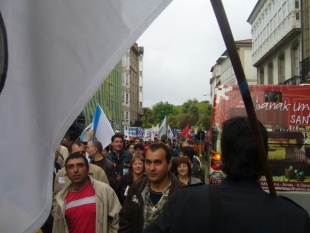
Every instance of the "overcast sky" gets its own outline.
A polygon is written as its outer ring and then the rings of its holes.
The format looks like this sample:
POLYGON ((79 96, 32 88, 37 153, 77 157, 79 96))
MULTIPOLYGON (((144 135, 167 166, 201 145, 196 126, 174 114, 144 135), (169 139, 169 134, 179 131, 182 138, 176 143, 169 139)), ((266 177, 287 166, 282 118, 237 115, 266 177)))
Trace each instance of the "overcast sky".
MULTIPOLYGON (((210 87, 209 83, 212 76, 211 68, 219 57, 226 49, 210 0, 174 0, 154 22, 150 26, 138 40, 138 45, 144 47, 144 57, 143 72, 144 80, 143 86, 144 98, 144 107, 151 107, 161 101, 170 103, 174 105, 181 105, 189 99, 196 98, 198 101, 209 100, 210 96, 204 96, 210 94, 210 87)), ((251 27, 247 20, 258 0, 222 0, 235 41, 247 39, 251 39, 251 27)))

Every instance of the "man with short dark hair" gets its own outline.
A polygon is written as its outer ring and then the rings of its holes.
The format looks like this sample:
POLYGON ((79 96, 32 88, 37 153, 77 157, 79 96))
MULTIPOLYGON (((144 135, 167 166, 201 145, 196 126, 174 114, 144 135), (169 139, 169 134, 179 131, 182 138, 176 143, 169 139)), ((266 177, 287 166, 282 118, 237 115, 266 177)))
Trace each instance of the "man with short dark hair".
POLYGON ((117 196, 111 187, 106 184, 93 179, 89 175, 89 165, 87 159, 80 152, 70 154, 65 163, 65 168, 71 182, 55 196, 56 202, 54 215, 53 232, 58 233, 63 233, 68 232, 72 233, 77 232, 93 232, 100 233, 117 232, 119 219, 118 214, 121 207, 117 196))
POLYGON ((142 142, 141 138, 137 137, 135 137, 133 141, 134 141, 134 144, 142 144, 142 142))
MULTIPOLYGON (((261 233, 276 233, 289 232, 310 233, 310 220, 307 211, 292 201, 286 198, 273 196, 262 190, 258 180, 263 174, 263 170, 258 148, 249 119, 246 117, 235 117, 228 120, 223 123, 221 138, 221 152, 223 167, 223 171, 228 176, 218 185, 203 185, 187 186, 176 194, 165 210, 144 232, 149 233, 157 232, 161 233, 166 232, 172 233, 213 232, 216 228, 219 232, 226 233, 238 233, 242 232, 261 233)), ((259 128, 262 135, 265 150, 268 151, 268 137, 266 128, 259 121, 259 128)))
POLYGON ((142 155, 143 157, 144 153, 144 148, 143 144, 135 144, 134 147, 134 155, 142 155))
MULTIPOLYGON (((65 167, 64 167, 56 174, 54 182, 54 187, 53 194, 55 195, 70 182, 69 178, 66 171, 65 167)), ((109 184, 108 178, 104 170, 97 166, 92 164, 89 164, 89 175, 93 178, 99 181, 109 184)), ((71 148, 71 153, 81 153, 85 157, 86 153, 85 147, 82 141, 77 141, 72 143, 71 148)))
POLYGON ((171 199, 178 189, 185 185, 176 179, 176 178, 169 170, 171 166, 171 161, 172 153, 170 149, 163 144, 153 144, 147 149, 145 157, 145 170, 147 177, 143 178, 138 182, 131 185, 128 191, 128 194, 123 205, 123 207, 120 213, 120 227, 119 232, 132 232, 139 233, 143 231, 152 221, 158 217, 165 207, 167 203, 171 199))
POLYGON ((104 170, 108 178, 110 186, 114 189, 116 188, 117 181, 116 178, 115 169, 113 163, 104 157, 102 153, 103 148, 101 142, 99 141, 89 141, 87 145, 87 151, 91 159, 91 163, 100 167, 104 170))
POLYGON ((105 156, 108 159, 113 163, 117 174, 117 179, 118 181, 121 177, 129 172, 129 167, 132 157, 132 153, 131 155, 128 151, 124 150, 124 139, 122 134, 114 134, 111 139, 112 151, 105 156))

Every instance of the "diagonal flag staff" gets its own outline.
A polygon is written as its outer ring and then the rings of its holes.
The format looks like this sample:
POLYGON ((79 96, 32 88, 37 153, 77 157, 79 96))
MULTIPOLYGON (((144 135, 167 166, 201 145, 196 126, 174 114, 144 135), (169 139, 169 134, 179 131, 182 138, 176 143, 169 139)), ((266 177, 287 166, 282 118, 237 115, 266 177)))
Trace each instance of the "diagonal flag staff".
POLYGON ((276 196, 276 193, 269 164, 267 160, 267 156, 260 131, 258 125, 257 117, 255 111, 247 81, 244 73, 239 55, 237 51, 235 43, 224 8, 221 0, 210 0, 216 17, 228 52, 231 61, 238 83, 243 100, 249 120, 257 142, 261 160, 264 172, 269 189, 270 194, 276 196))

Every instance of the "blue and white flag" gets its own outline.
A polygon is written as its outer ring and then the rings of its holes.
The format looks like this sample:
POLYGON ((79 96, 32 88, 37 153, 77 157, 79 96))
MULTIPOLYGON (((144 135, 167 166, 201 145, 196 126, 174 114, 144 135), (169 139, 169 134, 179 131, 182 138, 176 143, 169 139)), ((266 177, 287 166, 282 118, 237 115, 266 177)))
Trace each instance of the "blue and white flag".
POLYGON ((173 133, 171 129, 169 124, 168 123, 167 130, 167 136, 170 140, 171 138, 171 142, 173 138, 173 133))
POLYGON ((42 225, 49 215, 52 204, 53 168, 55 152, 61 140, 72 123, 81 112, 115 66, 126 52, 130 48, 153 21, 168 5, 173 0, 70 0, 66 1, 52 0, 0 0, 0 49, 1 53, 0 72, 0 145, 2 155, 6 155, 5 160, 0 165, 0 231, 5 233, 36 232, 42 225))
POLYGON ((79 138, 81 141, 86 142, 90 141, 91 139, 92 123, 90 124, 84 129, 79 138))
POLYGON ((100 105, 98 105, 94 114, 92 122, 92 126, 91 128, 92 130, 90 134, 91 139, 93 140, 95 139, 101 142, 103 147, 104 148, 110 144, 111 142, 111 137, 115 134, 109 120, 107 118, 100 105))
POLYGON ((160 128, 159 126, 158 137, 160 139, 162 135, 166 135, 167 131, 166 119, 166 115, 164 119, 162 122, 160 128))

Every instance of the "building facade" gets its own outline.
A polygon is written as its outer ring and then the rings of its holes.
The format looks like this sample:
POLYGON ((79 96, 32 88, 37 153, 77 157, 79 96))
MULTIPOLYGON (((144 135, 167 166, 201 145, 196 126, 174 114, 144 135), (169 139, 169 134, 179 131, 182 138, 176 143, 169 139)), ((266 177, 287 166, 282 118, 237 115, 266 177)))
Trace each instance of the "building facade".
POLYGON ((136 43, 126 52, 122 59, 122 126, 140 126, 139 121, 139 108, 143 106, 143 101, 142 103, 143 95, 143 70, 140 70, 140 63, 143 69, 142 61, 143 63, 143 49, 141 46, 140 49, 136 43))
MULTIPOLYGON (((218 58, 215 65, 211 67, 212 77, 210 81, 210 85, 211 91, 210 89, 211 100, 213 100, 214 91, 216 86, 219 85, 229 84, 232 85, 237 84, 237 80, 227 50, 218 58)), ((235 41, 235 43, 241 62, 245 75, 249 84, 257 84, 257 77, 256 68, 252 64, 252 40, 250 39, 245 40, 235 41)))
POLYGON ((138 47, 139 53, 139 104, 138 108, 139 108, 138 112, 139 116, 142 116, 144 114, 143 107, 143 73, 143 63, 144 51, 144 47, 138 47))
POLYGON ((301 71, 301 79, 308 83, 310 82, 310 1, 308 0, 301 0, 301 16, 302 20, 301 25, 302 29, 301 32, 302 42, 301 40, 302 48, 302 59, 300 67, 301 71))
MULTIPOLYGON (((252 38, 253 44, 253 61, 254 65, 257 69, 258 83, 261 84, 294 84, 298 85, 303 83, 307 80, 302 75, 302 70, 301 66, 305 47, 304 43, 309 43, 309 36, 307 42, 306 35, 304 36, 304 40, 302 40, 302 21, 301 0, 259 0, 253 10, 248 19, 248 21, 251 25, 252 38)), ((309 19, 304 21, 309 24, 309 19)), ((308 1, 303 1, 308 3, 308 1)))
POLYGON ((121 99, 122 87, 122 62, 120 61, 114 68, 109 75, 104 81, 103 83, 89 102, 85 107, 83 111, 83 114, 85 118, 85 124, 88 125, 92 122, 92 119, 98 103, 102 108, 110 122, 114 130, 120 130, 122 127, 121 122, 122 124, 122 103, 121 99))

